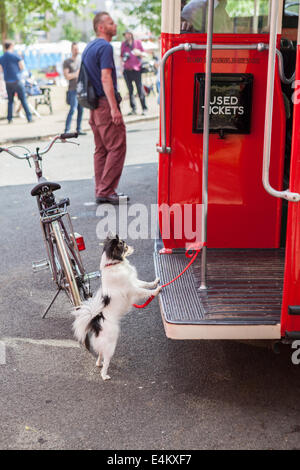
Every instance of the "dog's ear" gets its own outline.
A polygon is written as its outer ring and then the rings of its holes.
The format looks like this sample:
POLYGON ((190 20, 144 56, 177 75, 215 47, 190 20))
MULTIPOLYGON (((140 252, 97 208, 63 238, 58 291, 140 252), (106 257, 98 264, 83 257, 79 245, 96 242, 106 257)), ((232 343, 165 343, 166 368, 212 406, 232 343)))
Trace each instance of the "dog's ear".
POLYGON ((117 240, 118 241, 119 241, 119 237, 117 233, 115 236, 115 237, 117 240))
POLYGON ((116 237, 110 230, 107 234, 107 240, 111 240, 115 238, 116 237))

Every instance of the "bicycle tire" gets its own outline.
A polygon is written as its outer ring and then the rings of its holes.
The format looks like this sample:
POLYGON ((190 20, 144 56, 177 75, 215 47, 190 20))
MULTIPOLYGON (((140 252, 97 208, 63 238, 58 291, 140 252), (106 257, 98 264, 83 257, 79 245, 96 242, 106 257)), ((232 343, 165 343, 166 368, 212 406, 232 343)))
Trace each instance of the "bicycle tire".
POLYGON ((80 306, 81 302, 80 292, 78 288, 76 279, 68 251, 66 243, 63 236, 61 227, 58 221, 55 221, 51 223, 53 235, 56 243, 56 246, 62 266, 61 266, 66 282, 62 287, 66 292, 71 301, 72 304, 76 307, 80 306))

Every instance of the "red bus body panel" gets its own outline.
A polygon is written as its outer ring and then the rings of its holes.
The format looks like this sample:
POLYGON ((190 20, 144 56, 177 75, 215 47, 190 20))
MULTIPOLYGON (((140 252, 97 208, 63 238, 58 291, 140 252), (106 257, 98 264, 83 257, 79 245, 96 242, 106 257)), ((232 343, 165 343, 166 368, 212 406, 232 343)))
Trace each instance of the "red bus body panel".
MULTIPOLYGON (((300 315, 289 315, 288 310, 288 306, 300 306, 300 203, 290 202, 288 210, 287 235, 286 240, 286 254, 283 301, 282 305, 281 328, 282 336, 285 336, 286 332, 291 332, 295 331, 300 332, 300 315)), ((293 131, 291 157, 290 178, 290 191, 300 193, 300 107, 298 103, 300 102, 300 46, 297 46, 297 53, 296 80, 294 107, 293 131)))
MULTIPOLYGON (((208 227, 207 246, 213 248, 278 248, 280 243, 281 211, 281 201, 267 194, 262 185, 262 171, 264 124, 268 51, 260 52, 256 50, 229 50, 213 50, 212 73, 253 74, 253 84, 251 130, 249 134, 226 134, 225 139, 220 139, 219 134, 211 134, 209 145, 208 190, 208 227)), ((205 73, 205 50, 194 50, 189 52, 183 51, 176 52, 167 61, 165 74, 166 82, 166 128, 167 145, 172 148, 171 154, 160 154, 159 164, 158 203, 171 205, 198 204, 202 202, 202 159, 203 135, 193 133, 194 78, 196 73, 205 73)), ((286 119, 279 75, 276 66, 272 137, 270 181, 274 188, 281 190, 282 186, 285 142, 285 125, 286 119)), ((205 44, 206 35, 198 34, 182 34, 178 35, 162 34, 162 55, 171 48, 183 43, 205 44)), ((248 35, 214 34, 213 44, 239 44, 268 43, 268 35, 248 35)), ((184 237, 177 239, 173 236, 176 230, 171 221, 171 237, 165 235, 160 221, 164 246, 169 249, 184 247, 188 241, 184 237)))

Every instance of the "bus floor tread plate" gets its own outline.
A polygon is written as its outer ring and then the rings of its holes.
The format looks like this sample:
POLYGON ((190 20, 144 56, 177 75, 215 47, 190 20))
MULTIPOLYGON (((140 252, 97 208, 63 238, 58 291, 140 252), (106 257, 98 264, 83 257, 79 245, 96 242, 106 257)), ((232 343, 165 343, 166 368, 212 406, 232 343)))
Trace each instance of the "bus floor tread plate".
MULTIPOLYGON (((177 280, 162 290, 160 294, 160 303, 165 322, 176 324, 263 325, 275 325, 280 323, 281 303, 283 286, 284 266, 284 249, 207 249, 207 290, 199 290, 201 279, 201 252, 190 268, 177 280)), ((161 280, 162 285, 177 276, 189 262, 184 253, 162 254, 154 252, 154 261, 156 274, 161 280)))

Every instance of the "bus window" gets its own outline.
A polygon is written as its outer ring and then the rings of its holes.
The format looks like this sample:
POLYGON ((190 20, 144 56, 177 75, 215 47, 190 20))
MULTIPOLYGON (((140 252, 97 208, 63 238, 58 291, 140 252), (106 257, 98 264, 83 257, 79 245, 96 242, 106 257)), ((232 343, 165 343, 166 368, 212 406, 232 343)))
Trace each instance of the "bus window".
POLYGON ((298 2, 286 0, 284 5, 282 21, 282 38, 291 41, 295 43, 297 39, 298 18, 299 10, 299 0, 298 2))
MULTIPOLYGON (((269 7, 269 0, 215 0, 214 25, 214 33, 236 33, 240 34, 259 33, 269 33, 268 23, 269 7)), ((181 14, 181 33, 191 32, 206 33, 207 4, 207 0, 182 0, 181 5, 182 9, 181 14)))

